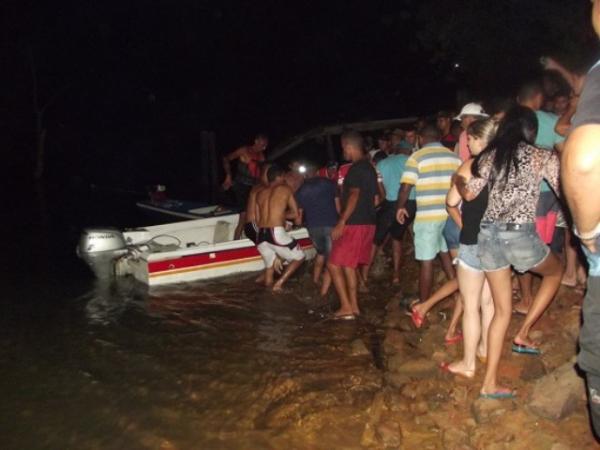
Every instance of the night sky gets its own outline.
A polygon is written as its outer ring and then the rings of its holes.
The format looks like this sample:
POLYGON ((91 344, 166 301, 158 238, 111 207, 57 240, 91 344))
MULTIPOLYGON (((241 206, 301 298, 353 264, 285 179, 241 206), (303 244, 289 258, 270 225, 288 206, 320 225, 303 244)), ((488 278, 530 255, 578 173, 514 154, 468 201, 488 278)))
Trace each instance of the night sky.
POLYGON ((8 2, 3 18, 2 85, 2 141, 9 169, 28 178, 35 154, 34 119, 32 104, 32 61, 38 78, 40 103, 52 101, 44 116, 47 138, 47 179, 78 177, 85 182, 137 185, 158 180, 193 185, 200 130, 215 131, 219 150, 224 152, 248 140, 257 130, 270 133, 273 143, 316 125, 363 119, 379 119, 431 113, 443 108, 456 108, 459 100, 513 95, 517 83, 539 71, 539 56, 556 55, 573 67, 584 67, 596 56, 597 44, 589 24, 589 0, 436 1, 432 0, 283 2, 279 1, 214 2, 197 0, 85 1, 71 2, 8 2))

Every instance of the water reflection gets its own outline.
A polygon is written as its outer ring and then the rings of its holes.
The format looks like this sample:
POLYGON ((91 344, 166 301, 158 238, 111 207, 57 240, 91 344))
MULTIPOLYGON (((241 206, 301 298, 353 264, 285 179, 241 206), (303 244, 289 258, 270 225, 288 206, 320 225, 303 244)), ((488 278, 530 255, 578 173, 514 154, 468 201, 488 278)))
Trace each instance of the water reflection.
POLYGON ((119 320, 125 311, 133 308, 144 309, 147 298, 147 287, 137 282, 131 276, 126 278, 106 279, 96 279, 92 288, 79 299, 85 304, 84 311, 89 324, 94 325, 108 325, 119 320))

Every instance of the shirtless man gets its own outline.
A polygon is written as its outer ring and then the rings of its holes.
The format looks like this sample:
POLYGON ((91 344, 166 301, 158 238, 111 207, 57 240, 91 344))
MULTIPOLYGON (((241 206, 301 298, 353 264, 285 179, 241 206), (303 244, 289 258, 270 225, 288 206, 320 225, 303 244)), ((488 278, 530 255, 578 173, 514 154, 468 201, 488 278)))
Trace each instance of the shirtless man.
POLYGON ((267 177, 267 173, 272 164, 269 163, 265 163, 261 165, 260 182, 252 187, 248 196, 245 214, 245 223, 243 229, 246 237, 256 244, 258 244, 258 229, 256 217, 257 217, 256 208, 256 197, 259 192, 267 188, 269 184, 267 177))
POLYGON ((279 167, 274 165, 269 168, 267 174, 268 186, 256 193, 256 217, 258 228, 258 249, 265 263, 265 286, 271 287, 274 292, 281 291, 285 282, 300 266, 306 257, 300 248, 296 241, 288 235, 285 229, 285 219, 293 220, 296 225, 300 224, 298 209, 292 190, 284 181, 284 171, 279 167), (281 277, 274 284, 274 263, 277 256, 289 263, 281 277))
POLYGON ((240 219, 234 233, 234 239, 240 239, 241 234, 246 221, 246 209, 249 195, 252 188, 258 181, 260 174, 259 163, 265 160, 264 153, 268 145, 268 136, 261 134, 256 136, 252 145, 243 146, 230 153, 223 158, 223 166, 225 173, 225 179, 222 185, 224 190, 233 189, 238 207, 240 211, 240 219), (234 178, 232 178, 231 166, 231 162, 238 159, 237 171, 234 178))

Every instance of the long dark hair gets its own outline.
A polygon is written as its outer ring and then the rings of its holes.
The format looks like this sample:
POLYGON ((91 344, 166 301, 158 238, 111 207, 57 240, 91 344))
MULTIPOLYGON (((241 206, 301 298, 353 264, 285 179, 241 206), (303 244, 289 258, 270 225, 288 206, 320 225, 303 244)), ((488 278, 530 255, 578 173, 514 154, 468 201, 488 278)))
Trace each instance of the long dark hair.
POLYGON ((517 151, 520 143, 533 144, 537 134, 538 125, 538 121, 534 111, 529 108, 518 105, 511 108, 500 123, 495 137, 479 155, 474 160, 472 167, 472 175, 480 178, 479 165, 481 158, 495 150, 493 157, 493 167, 489 177, 489 182, 491 187, 502 176, 506 182, 512 165, 515 171, 518 171, 517 151))

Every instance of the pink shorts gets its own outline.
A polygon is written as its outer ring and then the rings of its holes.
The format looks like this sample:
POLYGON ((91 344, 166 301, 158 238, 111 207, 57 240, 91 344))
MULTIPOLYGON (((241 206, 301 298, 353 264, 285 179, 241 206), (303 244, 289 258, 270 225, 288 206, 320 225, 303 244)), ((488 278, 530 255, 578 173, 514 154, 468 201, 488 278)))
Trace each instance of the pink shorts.
POLYGON ((375 234, 375 225, 345 225, 342 236, 338 239, 333 241, 332 248, 329 258, 329 262, 334 265, 355 268, 359 265, 365 265, 369 263, 375 234))

